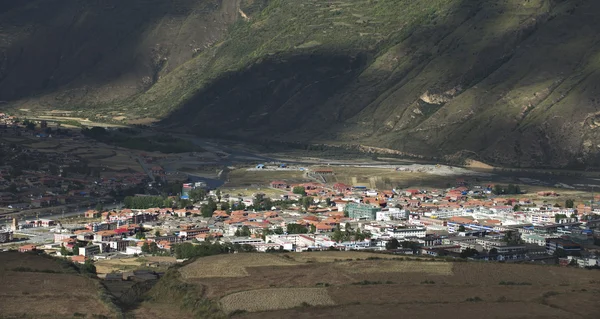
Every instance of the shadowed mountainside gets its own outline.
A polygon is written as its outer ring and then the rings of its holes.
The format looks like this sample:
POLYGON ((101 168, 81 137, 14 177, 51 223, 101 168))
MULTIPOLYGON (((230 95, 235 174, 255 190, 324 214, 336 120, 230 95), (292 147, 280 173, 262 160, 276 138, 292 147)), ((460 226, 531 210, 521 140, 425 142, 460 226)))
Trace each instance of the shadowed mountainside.
POLYGON ((353 144, 381 147, 424 156, 470 157, 507 166, 540 167, 598 167, 600 156, 599 134, 600 118, 599 106, 600 28, 595 21, 600 11, 598 1, 568 0, 410 0, 356 0, 334 1, 307 0, 173 1, 104 1, 38 1, 11 7, 0 5, 0 99, 17 108, 76 109, 83 115, 111 121, 116 117, 161 119, 166 128, 208 136, 310 143, 353 144))

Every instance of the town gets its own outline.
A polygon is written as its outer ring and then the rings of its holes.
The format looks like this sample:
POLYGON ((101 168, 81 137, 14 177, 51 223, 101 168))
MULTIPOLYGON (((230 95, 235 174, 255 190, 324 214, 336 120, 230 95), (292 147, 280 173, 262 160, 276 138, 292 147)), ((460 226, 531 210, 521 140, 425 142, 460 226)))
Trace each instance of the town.
MULTIPOLYGON (((146 256, 171 257, 171 261, 226 252, 300 252, 330 250, 356 250, 408 255, 504 262, 524 262, 595 268, 600 267, 600 207, 593 206, 600 198, 597 194, 593 200, 565 198, 554 189, 525 194, 521 185, 479 183, 477 178, 456 178, 453 184, 443 188, 420 187, 379 189, 360 183, 353 185, 337 182, 335 167, 324 168, 319 166, 298 169, 312 181, 276 180, 266 181, 254 189, 240 193, 240 188, 223 187, 212 189, 204 182, 187 182, 180 173, 166 172, 157 163, 147 172, 129 170, 117 171, 89 166, 85 157, 74 152, 33 151, 31 145, 13 142, 26 135, 39 139, 68 139, 71 144, 94 142, 70 129, 50 128, 46 122, 17 121, 12 117, 0 113, 3 120, 3 165, 0 169, 1 198, 7 224, 0 232, 0 240, 5 250, 37 251, 83 263, 101 262, 146 256), (63 212, 40 217, 40 213, 57 206, 63 212), (17 214, 20 210, 37 212, 28 216, 17 214), (75 210, 65 216, 65 209, 75 210)), ((243 164, 236 169, 261 175, 296 169, 287 163, 243 164)), ((389 171, 407 170, 398 167, 389 171)))

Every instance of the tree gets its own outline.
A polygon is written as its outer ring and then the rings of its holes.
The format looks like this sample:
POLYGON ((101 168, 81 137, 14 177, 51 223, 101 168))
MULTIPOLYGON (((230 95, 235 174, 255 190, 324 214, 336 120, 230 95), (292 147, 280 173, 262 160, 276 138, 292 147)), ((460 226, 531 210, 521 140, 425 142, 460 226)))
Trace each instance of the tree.
POLYGON ((193 202, 201 201, 205 200, 206 196, 206 190, 201 188, 195 188, 189 192, 189 197, 193 202))
POLYGON ((78 246, 74 246, 72 250, 73 255, 79 255, 79 248, 78 246))
POLYGON ((292 190, 293 193, 296 194, 300 195, 305 196, 306 194, 305 188, 302 186, 294 186, 292 190))
POLYGON ((60 251, 61 256, 66 256, 68 255, 68 251, 65 246, 61 246, 60 251))
POLYGON ((7 191, 11 193, 17 193, 18 189, 15 183, 11 183, 8 188, 7 191))
POLYGON ((158 244, 157 246, 156 242, 151 242, 149 245, 149 249, 148 249, 150 253, 154 254, 158 252, 159 251, 158 244))
POLYGON ((458 229, 459 232, 465 232, 466 230, 464 226, 465 225, 460 225, 458 229))
POLYGON ((492 255, 496 255, 498 254, 498 250, 495 248, 493 248, 489 250, 489 254, 492 255))
POLYGON ((137 239, 141 240, 145 239, 145 234, 142 232, 138 232, 138 234, 137 232, 135 236, 136 238, 137 239))
POLYGON ((351 225, 348 221, 345 225, 345 231, 348 232, 352 230, 351 225))
POLYGON ((314 233, 312 234, 316 233, 316 226, 313 224, 311 224, 310 227, 310 233, 314 233))
POLYGON ((309 196, 304 196, 300 201, 304 209, 307 210, 313 202, 313 198, 309 196))
POLYGON ((220 202, 222 197, 221 196, 221 191, 222 190, 218 189, 216 191, 216 197, 217 195, 218 202, 220 202))
POLYGON ((565 202, 565 207, 568 208, 574 208, 574 200, 572 199, 567 199, 565 202))
POLYGON ((520 205, 516 204, 515 204, 513 208, 513 211, 517 212, 518 211, 521 209, 520 205))
POLYGON ((23 121, 23 125, 29 130, 34 130, 36 125, 35 124, 35 123, 31 121, 26 119, 26 120, 23 121))
POLYGON ((407 248, 412 249, 413 253, 416 253, 419 249, 421 246, 418 242, 410 241, 404 241, 400 243, 402 247, 403 248, 407 248))
POLYGON ((507 231, 504 235, 503 241, 506 242, 507 242, 508 245, 516 245, 521 244, 521 241, 519 233, 515 231, 507 231))
POLYGON ((150 247, 148 243, 149 242, 144 242, 141 248, 141 251, 144 253, 150 253, 150 247))
POLYGON ((469 248, 467 248, 460 253, 460 257, 465 259, 471 257, 472 257, 479 254, 479 252, 475 249, 469 248))
POLYGON ((507 194, 515 194, 516 192, 516 188, 514 184, 508 184, 506 191, 507 194))
POLYGON ((555 250, 553 255, 560 258, 566 258, 568 256, 567 252, 563 249, 558 248, 558 249, 555 250))
POLYGON ((202 205, 201 208, 201 213, 203 217, 211 217, 216 209, 217 209, 217 205, 215 201, 210 197, 209 196, 207 203, 202 205))
POLYGON ((499 195, 503 194, 503 190, 502 186, 497 184, 498 185, 495 185, 492 192, 494 193, 492 194, 499 195))
POLYGON ((397 239, 396 238, 392 238, 391 240, 386 243, 386 248, 387 250, 391 250, 398 249, 398 248, 400 245, 397 239))
POLYGON ((103 211, 103 205, 102 203, 98 203, 95 208, 96 211, 101 212, 103 211))
POLYGON ((559 223, 561 219, 566 219, 567 217, 567 215, 565 214, 557 214, 559 213, 555 214, 555 223, 559 223))
POLYGON ((345 234, 338 228, 337 227, 334 231, 334 232, 331 237, 332 240, 336 242, 340 242, 344 241, 345 237, 345 234))
POLYGON ((578 267, 578 264, 576 259, 574 258, 572 259, 570 260, 572 261, 570 261, 568 266, 571 266, 578 267))
POLYGON ((156 230, 155 233, 156 238, 157 237, 161 236, 161 234, 159 230, 156 230))
POLYGON ((241 236, 246 236, 246 237, 251 235, 251 233, 249 229, 249 227, 244 225, 241 229, 241 236))
POLYGON ((290 234, 303 234, 308 233, 308 229, 306 226, 298 224, 287 224, 287 233, 290 234))
POLYGON ((89 274, 94 275, 96 274, 96 268, 92 261, 88 259, 87 259, 83 265, 81 266, 80 267, 80 271, 85 274, 89 274))

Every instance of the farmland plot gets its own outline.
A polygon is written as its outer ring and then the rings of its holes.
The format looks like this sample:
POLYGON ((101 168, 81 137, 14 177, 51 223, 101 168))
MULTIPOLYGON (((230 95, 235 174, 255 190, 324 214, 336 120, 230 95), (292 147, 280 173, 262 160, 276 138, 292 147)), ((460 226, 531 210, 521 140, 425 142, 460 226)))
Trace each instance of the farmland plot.
POLYGON ((220 302, 222 308, 227 314, 237 310, 242 310, 250 312, 264 311, 286 309, 297 307, 307 304, 313 306, 335 305, 333 301, 330 297, 326 289, 320 288, 276 288, 274 289, 266 289, 246 291, 231 294, 222 298, 220 302))

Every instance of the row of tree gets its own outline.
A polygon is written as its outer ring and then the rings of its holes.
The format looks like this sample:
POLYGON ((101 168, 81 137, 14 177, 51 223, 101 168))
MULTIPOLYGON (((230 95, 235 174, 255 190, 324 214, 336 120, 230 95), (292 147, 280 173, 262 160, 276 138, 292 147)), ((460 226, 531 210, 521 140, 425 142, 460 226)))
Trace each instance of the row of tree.
POLYGON ((207 242, 203 242, 199 244, 186 243, 178 244, 174 246, 175 257, 179 259, 183 259, 208 256, 222 254, 248 252, 252 252, 256 251, 254 247, 250 245, 243 245, 227 243, 221 243, 217 242, 213 243, 207 242))
POLYGON ((493 194, 498 195, 517 194, 521 194, 521 190, 519 185, 509 184, 506 186, 496 184, 493 189, 492 192, 493 194))

